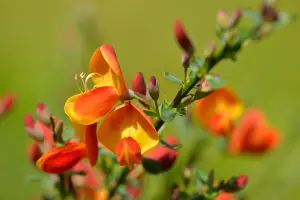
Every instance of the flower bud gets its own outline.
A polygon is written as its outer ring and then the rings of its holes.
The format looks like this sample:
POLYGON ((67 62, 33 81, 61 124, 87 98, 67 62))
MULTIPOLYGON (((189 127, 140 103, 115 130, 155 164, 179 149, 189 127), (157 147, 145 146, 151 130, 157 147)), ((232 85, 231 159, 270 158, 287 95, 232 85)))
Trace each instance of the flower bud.
POLYGON ((66 146, 58 147, 53 147, 50 151, 46 153, 41 157, 40 157, 36 163, 37 166, 43 171, 47 173, 50 173, 59 174, 71 169, 82 159, 86 156, 86 148, 84 143, 72 142, 68 142, 64 145, 66 146))
POLYGON ((24 118, 24 126, 25 130, 30 137, 35 140, 39 142, 43 142, 44 138, 44 136, 43 132, 37 124, 33 118, 34 117, 30 114, 26 114, 24 118))
POLYGON ((30 160, 34 163, 36 163, 37 160, 42 156, 42 152, 40 148, 38 143, 34 142, 33 142, 29 144, 27 149, 27 153, 30 160))
MULTIPOLYGON (((145 157, 159 162, 161 167, 161 172, 164 172, 172 168, 176 160, 178 154, 178 150, 171 149, 160 144, 159 144, 153 148, 146 153, 145 156, 145 157)), ((178 143, 178 140, 176 136, 175 135, 171 135, 167 137, 166 137, 165 141, 169 144, 173 145, 178 143)))
POLYGON ((180 198, 180 192, 178 184, 173 184, 172 188, 171 199, 172 200, 179 200, 180 198))
POLYGON ((125 137, 127 138, 123 138, 116 146, 116 156, 118 161, 121 166, 126 166, 130 169, 132 169, 133 168, 135 164, 141 164, 142 162, 141 148, 140 147, 138 143, 131 137, 125 137))
POLYGON ((195 52, 194 47, 190 39, 185 30, 183 25, 180 20, 176 20, 174 26, 174 30, 176 38, 178 42, 182 49, 188 53, 190 55, 191 55, 195 52))
POLYGON ((220 9, 217 13, 217 18, 216 16, 217 24, 222 30, 227 30, 230 26, 230 19, 229 15, 227 11, 223 9, 220 9))
POLYGON ((191 58, 190 54, 185 51, 183 53, 181 62, 184 68, 187 69, 189 67, 189 63, 191 58))
POLYGON ((143 95, 146 95, 147 90, 146 85, 145 83, 143 74, 141 72, 137 72, 135 75, 135 76, 132 82, 132 87, 133 91, 143 95))
POLYGON ((44 103, 40 102, 38 104, 37 102, 36 111, 37 116, 43 123, 48 124, 52 123, 51 122, 51 114, 48 109, 46 105, 44 103))
POLYGON ((237 177, 235 181, 237 186, 238 186, 239 190, 240 189, 246 188, 245 187, 247 184, 248 180, 248 176, 246 175, 241 175, 237 177))
POLYGON ((148 90, 149 94, 154 101, 157 101, 159 97, 159 87, 157 79, 153 76, 151 76, 148 82, 148 90))
POLYGON ((232 17, 230 27, 235 27, 239 23, 242 16, 242 13, 240 9, 237 9, 233 12, 232 17))
POLYGON ((264 21, 269 22, 274 22, 278 20, 279 19, 279 15, 277 10, 276 9, 276 1, 274 0, 264 0, 261 7, 261 14, 264 19, 264 21))
POLYGON ((0 116, 8 112, 13 106, 15 101, 15 97, 14 96, 10 94, 6 94, 5 97, 4 95, 0 101, 0 116))
POLYGON ((213 56, 214 56, 215 52, 216 52, 217 46, 216 42, 214 40, 210 40, 212 41, 209 41, 207 46, 204 51, 204 58, 209 58, 213 56))
POLYGON ((181 104, 182 106, 186 106, 190 104, 191 103, 192 103, 194 95, 190 94, 189 94, 181 100, 181 104))

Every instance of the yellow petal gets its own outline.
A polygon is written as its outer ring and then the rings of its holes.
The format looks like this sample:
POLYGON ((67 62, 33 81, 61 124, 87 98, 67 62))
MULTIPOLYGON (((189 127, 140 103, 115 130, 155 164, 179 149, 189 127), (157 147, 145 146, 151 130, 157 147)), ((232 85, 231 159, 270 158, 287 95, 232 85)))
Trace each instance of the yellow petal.
POLYGON ((106 148, 115 153, 116 149, 116 145, 125 137, 132 137, 139 145, 141 149, 142 154, 156 145, 159 141, 159 137, 157 132, 155 128, 141 109, 140 109, 130 102, 126 102, 116 108, 105 117, 100 126, 97 133, 98 135, 98 141, 103 144, 106 148))

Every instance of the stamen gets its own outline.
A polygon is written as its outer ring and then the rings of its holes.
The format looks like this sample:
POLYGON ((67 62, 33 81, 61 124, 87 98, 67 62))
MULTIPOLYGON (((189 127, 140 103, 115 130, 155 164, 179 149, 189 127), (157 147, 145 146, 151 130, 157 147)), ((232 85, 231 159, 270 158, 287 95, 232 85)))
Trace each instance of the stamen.
POLYGON ((82 93, 82 91, 80 87, 79 88, 78 79, 78 75, 76 73, 74 78, 76 82, 76 84, 80 92, 82 93))
MULTIPOLYGON (((98 73, 90 73, 86 78, 84 83, 86 86, 89 80, 90 79, 95 76, 100 76, 100 77, 102 76, 98 73)), ((94 88, 96 87, 95 85, 94 88)))

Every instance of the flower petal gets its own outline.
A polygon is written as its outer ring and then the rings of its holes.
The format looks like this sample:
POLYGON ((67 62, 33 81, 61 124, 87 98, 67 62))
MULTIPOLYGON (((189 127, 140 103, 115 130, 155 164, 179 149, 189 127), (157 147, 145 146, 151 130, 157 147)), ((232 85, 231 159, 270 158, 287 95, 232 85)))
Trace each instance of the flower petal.
POLYGON ((116 103, 119 98, 117 91, 114 87, 109 86, 100 87, 96 88, 84 93, 72 96, 67 101, 64 108, 66 114, 70 117, 73 122, 83 125, 89 125, 94 123, 98 121, 102 117, 109 112, 116 103))
POLYGON ((91 58, 89 70, 90 72, 99 74, 99 76, 93 76, 92 79, 95 85, 100 86, 112 86, 116 87, 121 97, 125 97, 127 93, 124 77, 123 77, 120 66, 115 53, 114 48, 107 44, 105 44, 98 48, 97 48, 91 58))
POLYGON ((85 138, 87 154, 88 158, 90 162, 91 166, 93 166, 97 163, 98 153, 98 143, 96 131, 97 131, 97 123, 96 123, 86 126, 85 134, 85 138))
POLYGON ((72 142, 67 142, 65 146, 61 147, 54 147, 48 152, 38 159, 37 163, 36 163, 38 167, 42 170, 47 173, 55 173, 59 174, 71 169, 76 163, 86 156, 86 152, 85 145, 84 143, 72 142))
POLYGON ((134 139, 130 137, 125 137, 127 138, 123 138, 116 146, 116 156, 118 161, 120 165, 125 166, 126 166, 130 169, 134 168, 134 164, 141 164, 142 162, 142 160, 141 149, 139 145, 134 139))
POLYGON ((159 141, 159 137, 157 131, 143 111, 130 102, 126 102, 116 108, 105 117, 100 126, 98 130, 98 141, 103 144, 106 148, 113 152, 115 152, 116 145, 125 137, 132 137, 139 145, 141 149, 142 154, 156 145, 159 141))
POLYGON ((225 113, 233 120, 237 119, 242 114, 243 108, 243 104, 239 98, 228 88, 224 87, 225 88, 220 88, 215 90, 210 94, 206 97, 196 102, 196 114, 201 124, 209 128, 211 117, 214 116, 219 113, 225 113))

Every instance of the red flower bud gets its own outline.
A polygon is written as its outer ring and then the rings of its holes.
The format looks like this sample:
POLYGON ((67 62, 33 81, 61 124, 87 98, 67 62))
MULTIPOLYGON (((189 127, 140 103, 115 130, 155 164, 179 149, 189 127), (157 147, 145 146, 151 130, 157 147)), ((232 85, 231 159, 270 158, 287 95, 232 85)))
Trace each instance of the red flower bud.
POLYGON ((127 138, 123 138, 116 146, 116 156, 118 161, 120 165, 124 166, 128 166, 128 168, 132 169, 134 166, 134 164, 141 164, 142 162, 141 148, 140 147, 138 143, 131 137, 125 137, 127 138))
POLYGON ((279 15, 276 9, 276 5, 275 4, 273 0, 273 2, 266 0, 264 0, 262 5, 261 8, 261 14, 264 19, 264 21, 269 22, 274 22, 278 20, 279 19, 279 15))
POLYGON ((157 79, 153 76, 151 76, 148 82, 148 90, 149 94, 154 101, 157 101, 159 97, 159 87, 157 79))
POLYGON ((72 142, 68 142, 64 145, 66 146, 58 147, 53 147, 50 151, 46 153, 41 157, 40 157, 36 163, 37 166, 43 171, 47 173, 52 173, 59 174, 71 169, 82 159, 86 156, 86 148, 84 143, 72 142))
MULTIPOLYGON (((161 166, 161 171, 163 172, 169 170, 174 164, 176 160, 178 153, 178 151, 173 149, 168 148, 160 144, 149 150, 145 155, 145 157, 148 158, 155 160, 159 162, 161 166)), ((171 135, 171 136, 166 137, 165 141, 169 144, 177 144, 178 142, 177 138, 175 135, 171 135)))
POLYGON ((42 156, 42 152, 40 148, 38 143, 34 142, 33 142, 29 144, 27 149, 27 153, 29 157, 29 159, 35 163, 36 163, 37 160, 42 156))
POLYGON ((192 43, 189 37, 184 29, 184 27, 180 20, 176 20, 174 26, 174 30, 176 38, 179 44, 184 51, 190 54, 190 55, 194 53, 194 51, 195 51, 192 43))
POLYGON ((137 72, 135 75, 135 76, 132 82, 132 87, 133 91, 134 91, 140 94, 145 95, 146 95, 147 89, 145 83, 143 74, 141 72, 137 72))
POLYGON ((14 96, 10 94, 6 94, 5 97, 4 95, 0 101, 0 115, 2 115, 8 112, 13 106, 15 101, 15 97, 14 96))
POLYGON ((246 175, 239 175, 241 176, 237 177, 235 181, 236 181, 236 185, 237 185, 239 189, 241 189, 245 188, 245 187, 247 184, 248 180, 248 176, 246 175))

